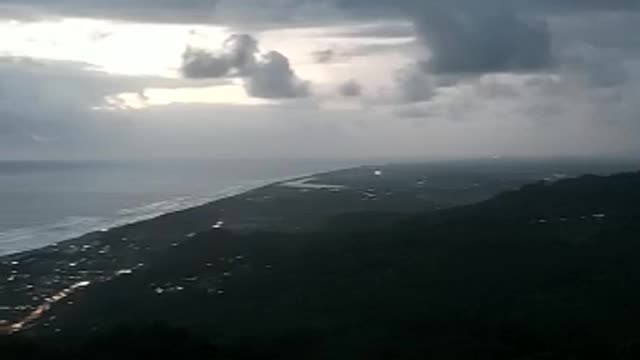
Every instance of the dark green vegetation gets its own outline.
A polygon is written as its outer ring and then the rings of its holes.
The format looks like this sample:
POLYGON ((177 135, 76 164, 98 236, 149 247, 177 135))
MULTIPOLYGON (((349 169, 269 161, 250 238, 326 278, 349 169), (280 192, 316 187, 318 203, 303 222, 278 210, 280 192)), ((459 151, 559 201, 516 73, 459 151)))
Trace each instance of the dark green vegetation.
POLYGON ((374 359, 640 359, 640 204, 640 172, 605 177, 589 176, 553 183, 539 182, 474 205, 401 216, 377 212, 353 213, 306 232, 265 231, 246 233, 217 229, 207 230, 169 250, 153 252, 142 270, 91 287, 70 297, 73 303, 61 302, 50 313, 56 315, 23 335, 38 338, 40 349, 31 344, 12 345, 15 354, 66 353, 119 356, 177 354, 185 358, 374 359), (189 333, 158 325, 143 326, 158 321, 182 329, 189 329, 189 333), (123 324, 136 324, 136 328, 117 327, 123 324))
POLYGON ((388 223, 412 213, 439 209, 473 203, 487 199, 502 191, 512 189, 529 182, 559 173, 578 174, 590 170, 605 173, 636 167, 630 163, 608 164, 569 164, 565 162, 544 163, 532 162, 490 162, 474 162, 388 165, 380 167, 362 167, 315 175, 310 183, 337 184, 345 188, 320 188, 312 189, 274 184, 198 207, 103 232, 98 232, 38 250, 18 254, 0 259, 0 334, 6 322, 12 323, 24 318, 47 299, 80 282, 106 282, 121 270, 136 270, 148 263, 149 259, 190 240, 192 236, 209 230, 222 220, 224 228, 238 234, 248 234, 258 231, 273 231, 290 233, 307 232, 327 226, 348 226, 366 229, 388 223), (351 221, 362 216, 363 211, 370 215, 367 222, 351 221), (382 171, 382 176, 375 176, 376 169, 382 171))

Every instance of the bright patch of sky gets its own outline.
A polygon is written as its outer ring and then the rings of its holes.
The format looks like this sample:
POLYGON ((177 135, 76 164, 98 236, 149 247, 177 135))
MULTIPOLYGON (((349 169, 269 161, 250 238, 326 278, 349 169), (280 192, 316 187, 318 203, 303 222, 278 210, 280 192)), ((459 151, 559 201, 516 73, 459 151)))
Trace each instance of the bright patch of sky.
POLYGON ((226 104, 231 105, 240 103, 244 105, 267 105, 272 102, 268 100, 253 98, 248 98, 242 88, 236 85, 218 85, 220 86, 198 87, 188 88, 188 87, 169 89, 171 88, 146 88, 142 93, 121 93, 105 97, 105 104, 92 108, 95 110, 137 110, 152 106, 163 106, 173 104, 187 104, 191 103, 212 104, 226 104))
POLYGON ((213 42, 220 42, 229 34, 225 27, 204 26, 200 28, 192 25, 142 24, 91 19, 67 18, 65 19, 36 22, 19 22, 15 20, 0 22, 0 32, 3 38, 0 54, 7 56, 19 56, 40 59, 83 62, 101 71, 114 74, 141 76, 155 76, 178 77, 177 71, 180 63, 180 55, 184 50, 185 44, 202 42, 204 37, 213 42))
MULTIPOLYGON (((216 51, 224 41, 233 31, 227 27, 207 25, 134 23, 99 19, 64 18, 60 19, 32 22, 22 22, 14 20, 0 21, 0 32, 3 36, 0 56, 21 57, 38 60, 70 61, 86 64, 86 69, 116 75, 139 77, 158 77, 183 81, 175 86, 164 88, 150 87, 139 93, 123 93, 106 96, 104 105, 94 106, 93 110, 134 110, 147 107, 183 103, 256 105, 268 104, 273 102, 249 97, 242 86, 242 81, 238 79, 214 86, 196 82, 185 85, 180 73, 182 55, 188 46, 216 51)), ((338 101, 335 89, 345 80, 361 81, 366 79, 368 88, 364 92, 377 93, 394 78, 392 73, 377 70, 409 62, 411 57, 406 50, 411 50, 414 37, 349 36, 350 33, 369 29, 370 23, 321 27, 272 29, 253 35, 259 39, 262 50, 276 50, 286 55, 299 77, 312 82, 314 94, 324 95, 327 106, 332 107, 345 101, 338 101), (333 57, 322 64, 313 58, 313 52, 330 51, 333 57), (376 51, 361 52, 368 49, 378 49, 376 51)))

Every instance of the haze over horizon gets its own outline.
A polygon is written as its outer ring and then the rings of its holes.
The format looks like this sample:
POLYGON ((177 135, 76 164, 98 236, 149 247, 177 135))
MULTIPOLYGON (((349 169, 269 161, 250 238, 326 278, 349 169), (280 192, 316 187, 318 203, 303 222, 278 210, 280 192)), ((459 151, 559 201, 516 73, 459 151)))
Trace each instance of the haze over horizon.
POLYGON ((640 43, 633 35, 640 30, 640 2, 629 0, 517 0, 513 1, 435 0, 127 0, 104 2, 93 0, 0 0, 0 159, 220 158, 454 158, 584 156, 637 156, 640 152, 637 96, 640 91, 640 43))

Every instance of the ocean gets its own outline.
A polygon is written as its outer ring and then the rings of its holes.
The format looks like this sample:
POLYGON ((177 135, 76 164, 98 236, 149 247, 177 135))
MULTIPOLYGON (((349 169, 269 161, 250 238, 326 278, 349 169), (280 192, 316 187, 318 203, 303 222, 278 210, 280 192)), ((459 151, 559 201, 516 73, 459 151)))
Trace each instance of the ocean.
POLYGON ((43 247, 61 241, 77 237, 87 233, 139 221, 202 204, 239 193, 278 180, 356 165, 342 161, 294 160, 176 160, 172 161, 25 161, 0 161, 0 256, 43 247))

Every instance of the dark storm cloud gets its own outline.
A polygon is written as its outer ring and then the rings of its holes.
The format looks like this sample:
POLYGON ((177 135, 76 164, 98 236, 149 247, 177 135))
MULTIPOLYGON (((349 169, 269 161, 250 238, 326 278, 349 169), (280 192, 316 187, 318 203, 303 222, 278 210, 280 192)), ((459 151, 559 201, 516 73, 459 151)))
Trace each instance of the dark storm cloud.
POLYGON ((298 78, 292 68, 289 59, 281 53, 276 51, 271 51, 265 54, 260 53, 258 41, 250 35, 244 34, 233 34, 223 44, 222 49, 215 51, 210 51, 188 47, 183 55, 183 60, 181 69, 184 76, 188 78, 198 79, 230 77, 242 77, 245 82, 245 89, 250 96, 271 99, 304 97, 309 95, 310 84, 298 78))
POLYGON ((432 57, 428 63, 430 70, 437 73, 480 73, 522 71, 533 71, 548 68, 551 64, 551 37, 545 22, 524 19, 510 11, 503 11, 481 15, 461 12, 434 11, 425 13, 422 17, 416 19, 416 27, 421 38, 432 52, 432 57))
POLYGON ((345 82, 339 86, 338 90, 340 94, 344 97, 357 97, 361 95, 363 90, 362 85, 357 81, 353 79, 352 79, 345 82))
POLYGON ((562 9, 570 11, 583 10, 640 10, 640 3, 636 0, 530 0, 524 2, 530 5, 536 5, 552 9, 562 9))
MULTIPOLYGON (((488 0, 482 1, 468 0, 341 0, 337 4, 346 11, 364 16, 397 17, 408 19, 413 22, 418 37, 433 54, 426 69, 432 73, 455 74, 477 74, 507 72, 528 72, 548 69, 555 64, 552 35, 548 21, 550 16, 561 15, 587 16, 591 13, 604 11, 631 12, 640 9, 640 0, 488 0)), ((623 33, 616 33, 613 38, 629 38, 623 33)), ((636 24, 629 31, 637 32, 640 27, 636 24)))
POLYGON ((232 69, 231 65, 226 57, 215 54, 202 49, 188 47, 183 54, 183 63, 181 69, 184 76, 190 78, 218 78, 227 76, 232 69))
POLYGON ((339 0, 335 3, 342 9, 355 11, 368 14, 382 14, 386 11, 397 9, 406 13, 406 10, 418 11, 434 5, 439 6, 447 6, 464 7, 480 9, 497 5, 502 6, 508 5, 523 10, 544 10, 563 9, 569 11, 590 11, 613 10, 640 10, 640 3, 636 0, 486 0, 482 1, 472 0, 450 0, 446 1, 438 0, 339 0))
POLYGON ((181 71, 186 78, 218 78, 236 75, 241 75, 250 71, 255 66, 256 58, 259 52, 257 40, 251 36, 246 34, 234 34, 225 40, 221 50, 215 52, 189 47, 188 46, 183 55, 181 71))
POLYGON ((571 41, 573 39, 579 39, 593 47, 607 50, 614 49, 625 51, 640 52, 640 37, 628 35, 637 33, 640 27, 640 12, 628 11, 623 12, 617 11, 618 12, 576 14, 576 15, 563 17, 562 21, 559 25, 560 31, 555 35, 555 39, 561 42, 571 41))
POLYGON ((309 95, 309 90, 310 86, 308 82, 299 80, 291 68, 288 58, 282 54, 276 51, 271 51, 263 56, 257 63, 255 67, 250 71, 246 80, 246 89, 248 94, 254 97, 275 99, 280 98, 288 98, 305 97, 309 95))
POLYGON ((551 36, 544 20, 537 18, 506 2, 493 0, 488 1, 452 0, 446 2, 431 0, 415 1, 407 0, 389 1, 375 0, 367 3, 357 0, 344 0, 342 5, 353 11, 359 7, 376 8, 387 8, 410 19, 413 23, 418 37, 433 54, 427 66, 432 73, 463 73, 476 74, 496 72, 533 71, 548 68, 551 64, 551 36))

